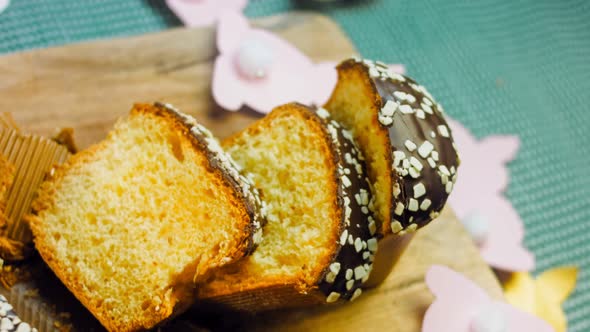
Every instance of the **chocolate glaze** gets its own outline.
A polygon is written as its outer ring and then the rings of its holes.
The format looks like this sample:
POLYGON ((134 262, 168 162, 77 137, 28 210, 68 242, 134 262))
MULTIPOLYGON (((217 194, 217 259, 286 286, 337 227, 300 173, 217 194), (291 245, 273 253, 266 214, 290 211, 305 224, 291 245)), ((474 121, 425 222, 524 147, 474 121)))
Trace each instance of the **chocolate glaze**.
POLYGON ((157 102, 153 105, 165 112, 173 116, 186 127, 193 141, 197 144, 198 148, 206 153, 211 169, 218 171, 222 176, 226 183, 230 185, 238 195, 243 202, 248 214, 250 221, 245 231, 250 235, 248 241, 246 254, 251 254, 260 242, 262 238, 262 228, 266 223, 266 205, 261 199, 258 191, 254 186, 251 180, 242 174, 240 168, 227 153, 223 151, 217 140, 213 136, 210 131, 201 125, 193 118, 181 112, 169 104, 157 102))
POLYGON ((456 180, 457 169, 460 163, 450 129, 443 115, 443 109, 424 88, 411 79, 393 72, 384 64, 367 60, 353 59, 344 62, 341 66, 362 65, 372 84, 380 97, 381 105, 378 116, 380 126, 387 129, 394 162, 391 168, 395 175, 391 209, 392 222, 392 231, 411 230, 426 225, 437 216, 444 206, 456 180))
POLYGON ((361 286, 367 280, 372 268, 372 263, 377 246, 377 240, 375 236, 377 226, 369 208, 371 194, 363 156, 352 139, 352 134, 331 118, 329 112, 322 108, 315 110, 314 116, 323 126, 330 141, 331 148, 337 167, 335 177, 338 184, 338 203, 341 207, 342 211, 340 237, 330 266, 325 269, 318 288, 327 296, 327 302, 334 302, 340 299, 353 300, 362 293, 361 286))

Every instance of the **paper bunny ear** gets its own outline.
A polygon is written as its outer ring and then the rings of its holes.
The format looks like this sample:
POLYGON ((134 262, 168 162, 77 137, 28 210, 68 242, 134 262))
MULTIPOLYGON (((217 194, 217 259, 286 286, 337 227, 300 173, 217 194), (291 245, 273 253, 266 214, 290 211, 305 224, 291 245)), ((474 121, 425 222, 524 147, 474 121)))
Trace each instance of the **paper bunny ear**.
POLYGON ((505 317, 508 324, 508 331, 520 332, 521 331, 548 332, 555 332, 551 326, 544 321, 536 317, 529 313, 519 310, 512 306, 506 303, 497 302, 497 304, 501 309, 505 317))
POLYGON ((1 13, 9 6, 10 2, 10 0, 0 0, 0 13, 1 13))
POLYGON ((230 11, 220 15, 217 27, 216 40, 218 51, 222 53, 230 52, 239 46, 244 36, 249 30, 249 24, 245 16, 239 13, 230 11))
POLYGON ((226 12, 241 12, 247 5, 248 0, 166 0, 166 4, 185 25, 190 27, 209 26, 215 23, 219 17, 221 15, 226 12))
POLYGON ((500 196, 493 196, 488 201, 488 213, 493 213, 493 216, 488 217, 489 223, 489 233, 486 240, 480 247, 480 251, 485 261, 492 266, 501 270, 512 271, 528 271, 534 269, 535 261, 533 254, 523 246, 524 228, 519 219, 518 215, 510 203, 504 198, 500 196))
POLYGON ((432 265, 426 273, 425 280, 426 284, 432 293, 439 299, 453 299, 453 301, 463 301, 463 299, 469 299, 469 301, 482 302, 488 300, 488 296, 485 292, 469 279, 447 267, 438 265, 432 265))
POLYGON ((537 277, 536 282, 538 287, 544 290, 552 300, 561 303, 565 301, 572 293, 576 285, 577 276, 579 268, 570 266, 566 267, 555 268, 544 272, 537 277))

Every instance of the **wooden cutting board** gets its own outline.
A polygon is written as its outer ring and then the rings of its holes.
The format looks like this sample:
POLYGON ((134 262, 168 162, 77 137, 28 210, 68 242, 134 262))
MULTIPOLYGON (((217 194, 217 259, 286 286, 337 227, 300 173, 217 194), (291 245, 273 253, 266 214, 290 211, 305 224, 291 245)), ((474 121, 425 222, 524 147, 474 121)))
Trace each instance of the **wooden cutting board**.
MULTIPOLYGON (((50 136, 60 127, 74 127, 78 146, 85 147, 103 138, 116 119, 126 114, 134 101, 163 101, 168 102, 193 115, 222 139, 260 117, 252 112, 226 112, 215 107, 210 95, 212 64, 216 54, 213 29, 173 29, 164 32, 136 37, 98 41, 8 55, 0 58, 0 111, 11 111, 24 131, 50 136)), ((446 210, 439 219, 418 233, 388 279, 379 287, 366 293, 353 303, 340 306, 261 314, 242 323, 250 330, 327 331, 383 331, 419 332, 424 312, 433 299, 424 283, 424 272, 433 264, 443 264, 460 271, 486 289, 493 298, 501 298, 501 289, 494 275, 482 260, 471 240, 450 211, 446 210)), ((323 16, 307 13, 291 13, 254 21, 256 25, 273 31, 290 41, 315 60, 340 61, 356 52, 350 41, 334 22, 323 16)))

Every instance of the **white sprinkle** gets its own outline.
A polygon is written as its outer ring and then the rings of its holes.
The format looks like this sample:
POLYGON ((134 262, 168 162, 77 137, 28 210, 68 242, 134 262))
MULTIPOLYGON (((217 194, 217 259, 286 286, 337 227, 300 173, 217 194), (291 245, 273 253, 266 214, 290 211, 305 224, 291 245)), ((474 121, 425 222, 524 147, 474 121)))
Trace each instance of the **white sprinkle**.
POLYGON ((346 228, 341 235, 340 239, 340 243, 341 245, 345 245, 348 235, 348 231, 346 228))
POLYGON ((414 211, 412 212, 418 211, 419 205, 417 200, 415 199, 411 198, 409 202, 408 209, 410 211, 414 211))
POLYGON ((410 168, 409 171, 410 176, 413 178, 419 178, 420 176, 420 172, 418 171, 414 168, 410 168))
POLYGON ((400 111, 405 114, 410 114, 414 113, 414 109, 410 106, 405 104, 404 105, 400 105, 399 108, 400 111))
POLYGON ((322 108, 318 108, 316 112, 318 116, 319 116, 324 119, 326 119, 330 117, 330 114, 326 109, 322 108))
POLYGON ((343 184, 346 188, 350 187, 352 183, 351 182, 349 178, 345 175, 344 174, 341 178, 343 184))
POLYGON ((367 248, 372 252, 376 252, 378 247, 378 243, 376 239, 374 238, 372 238, 367 241, 367 248))
POLYGON ((347 269, 346 273, 345 274, 345 279, 347 280, 351 280, 353 276, 353 270, 351 269, 347 269))
POLYGON ((420 109, 416 109, 416 116, 420 119, 425 119, 425 115, 424 111, 420 109))
POLYGON ((399 216, 401 216, 403 213, 405 207, 403 203, 399 202, 398 202, 394 211, 395 214, 399 216))
POLYGON ((451 174, 448 169, 445 165, 440 165, 439 168, 440 172, 445 175, 447 176, 451 176, 451 174))
POLYGON ((449 181, 445 186, 445 190, 447 194, 450 194, 452 192, 453 186, 453 182, 449 181))
POLYGON ((342 265, 338 262, 333 262, 329 267, 330 271, 334 273, 337 276, 339 273, 341 266, 342 265))
POLYGON ((400 222, 395 220, 391 223, 391 225, 392 233, 395 234, 402 230, 403 228, 400 222))
POLYGON ((431 200, 427 199, 424 199, 420 205, 420 209, 423 211, 426 211, 431 205, 431 200))
POLYGON ((379 77, 380 75, 379 71, 375 68, 374 67, 370 67, 369 70, 369 75, 373 78, 379 77))
MULTIPOLYGON (((428 104, 423 102, 422 104, 421 102, 421 106, 424 111, 425 112, 429 114, 433 114, 433 112, 431 108, 428 104)), ((427 100, 426 98, 425 100, 427 100)))
POLYGON ((444 125, 440 125, 437 127, 439 134, 440 132, 441 136, 448 138, 449 137, 449 133, 448 128, 444 125))
POLYGON ((400 186, 396 183, 393 186, 393 194, 395 198, 397 198, 401 192, 400 186))
POLYGON ((393 122, 393 118, 391 117, 379 115, 378 119, 379 121, 382 125, 387 126, 391 125, 393 122))
MULTIPOLYGON (((1 319, 0 324, 0 330, 6 331, 14 328, 14 324, 12 322, 8 317, 5 317, 1 319)), ((363 271, 364 273, 364 268, 363 271)))
POLYGON ((448 176, 447 176, 443 174, 439 174, 441 177, 441 182, 444 186, 445 185, 449 182, 448 180, 448 176))
POLYGON ((429 157, 427 160, 427 161, 432 168, 436 168, 436 163, 433 158, 429 157))
POLYGON ((362 290, 359 288, 357 288, 350 299, 351 302, 355 300, 357 298, 362 294, 362 290))
POLYGON ((431 211, 429 215, 430 218, 433 219, 437 218, 439 216, 439 212, 435 211, 431 211))
POLYGON ((363 250, 367 249, 367 242, 366 241, 362 241, 362 248, 363 250))
POLYGON ((361 279, 366 275, 366 271, 364 267, 361 265, 362 266, 357 266, 354 270, 354 277, 356 280, 360 280, 361 279))
POLYGON ((360 194, 358 193, 356 194, 355 195, 355 199, 358 205, 362 205, 361 204, 360 194))
POLYGON ((334 283, 336 276, 333 272, 329 272, 327 273, 325 278, 326 282, 331 284, 334 283))
POLYGON ((350 280, 346 282, 346 288, 349 292, 351 290, 354 284, 354 280, 350 280))
POLYGON ((369 210, 368 210, 367 206, 362 206, 361 208, 361 212, 366 215, 367 214, 369 214, 369 210))
POLYGON ((404 169, 408 169, 410 166, 410 161, 408 159, 404 159, 402 162, 402 166, 404 169))
POLYGON ((421 162, 416 158, 412 156, 410 159, 410 163, 416 170, 421 171, 423 168, 423 166, 421 162))
POLYGON ((436 161, 440 160, 439 159, 439 153, 436 151, 432 151, 431 156, 432 154, 432 158, 436 161))
POLYGON ((434 148, 433 144, 428 141, 425 141, 418 149, 418 151, 419 155, 423 158, 427 158, 434 149, 434 148))
POLYGON ((423 183, 422 184, 421 182, 413 186, 414 196, 414 198, 418 198, 422 196, 426 193, 426 189, 423 183))
MULTIPOLYGON (((25 322, 23 322, 19 324, 15 332, 31 332, 31 328, 29 324, 25 322)), ((38 331, 35 329, 33 329, 34 332, 38 331)))
POLYGON ((376 223, 369 215, 369 223, 368 227, 371 235, 374 235, 376 231, 376 223))
POLYGON ((362 249, 362 243, 360 237, 358 239, 357 237, 354 243, 354 245, 356 252, 360 252, 362 249))
POLYGON ((381 113, 385 116, 392 117, 399 106, 400 105, 396 102, 388 99, 384 106, 381 110, 381 113))
POLYGON ((407 227, 406 231, 408 232, 412 232, 416 231, 417 227, 417 224, 411 224, 407 227))
POLYGON ((369 197, 368 193, 365 189, 361 189, 360 192, 361 201, 361 205, 365 205, 365 206, 369 204, 369 197))
POLYGON ((363 259, 366 260, 368 259, 371 254, 369 251, 364 251, 362 255, 363 259))
POLYGON ((406 100, 410 103, 415 103, 416 101, 416 99, 414 95, 410 94, 406 94, 406 100))
POLYGON ((405 146, 410 152, 414 151, 417 147, 415 143, 409 140, 406 140, 404 144, 405 146))
POLYGON ((455 166, 451 166, 450 171, 450 173, 454 175, 456 174, 456 170, 455 166))
POLYGON ((326 298, 327 303, 332 303, 337 301, 340 297, 340 293, 335 292, 331 292, 327 298, 327 300, 326 298))
POLYGON ((436 133, 433 131, 432 130, 430 134, 431 138, 436 138, 436 133))
POLYGON ((407 94, 402 91, 394 91, 393 94, 395 97, 401 100, 406 100, 407 96, 407 94))
POLYGON ((433 106, 433 105, 432 101, 428 98, 423 98, 423 103, 429 106, 433 106))

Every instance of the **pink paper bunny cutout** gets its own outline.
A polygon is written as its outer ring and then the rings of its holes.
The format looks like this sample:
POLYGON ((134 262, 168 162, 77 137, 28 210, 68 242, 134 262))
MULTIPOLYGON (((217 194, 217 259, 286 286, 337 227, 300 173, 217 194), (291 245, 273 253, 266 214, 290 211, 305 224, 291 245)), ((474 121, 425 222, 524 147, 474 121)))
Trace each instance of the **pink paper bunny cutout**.
POLYGON ((242 12, 247 5, 248 1, 246 0, 166 0, 166 4, 185 25, 191 27, 200 27, 213 25, 224 12, 242 12))
POLYGON ((461 123, 448 119, 461 159, 460 174, 448 202, 471 234, 478 246, 483 257, 488 264, 495 268, 508 271, 528 271, 534 268, 534 256, 523 246, 524 226, 517 212, 503 194, 509 182, 508 170, 505 164, 514 159, 519 147, 518 136, 490 136, 478 141, 461 123))
POLYGON ((520 310, 504 302, 494 300, 489 297, 487 293, 472 281, 464 276, 446 267, 434 265, 427 272, 425 280, 428 287, 435 297, 434 301, 427 310, 424 317, 422 328, 422 332, 554 332, 551 326, 542 320, 530 314, 520 310))
POLYGON ((330 94, 336 83, 337 75, 333 63, 325 63, 315 64, 294 46, 268 31, 251 28, 246 18, 238 13, 228 12, 220 18, 217 33, 217 46, 220 54, 215 61, 212 88, 213 97, 220 106, 228 110, 237 111, 244 105, 262 113, 267 113, 274 107, 284 103, 296 101, 306 104, 322 104, 329 98, 330 94))

